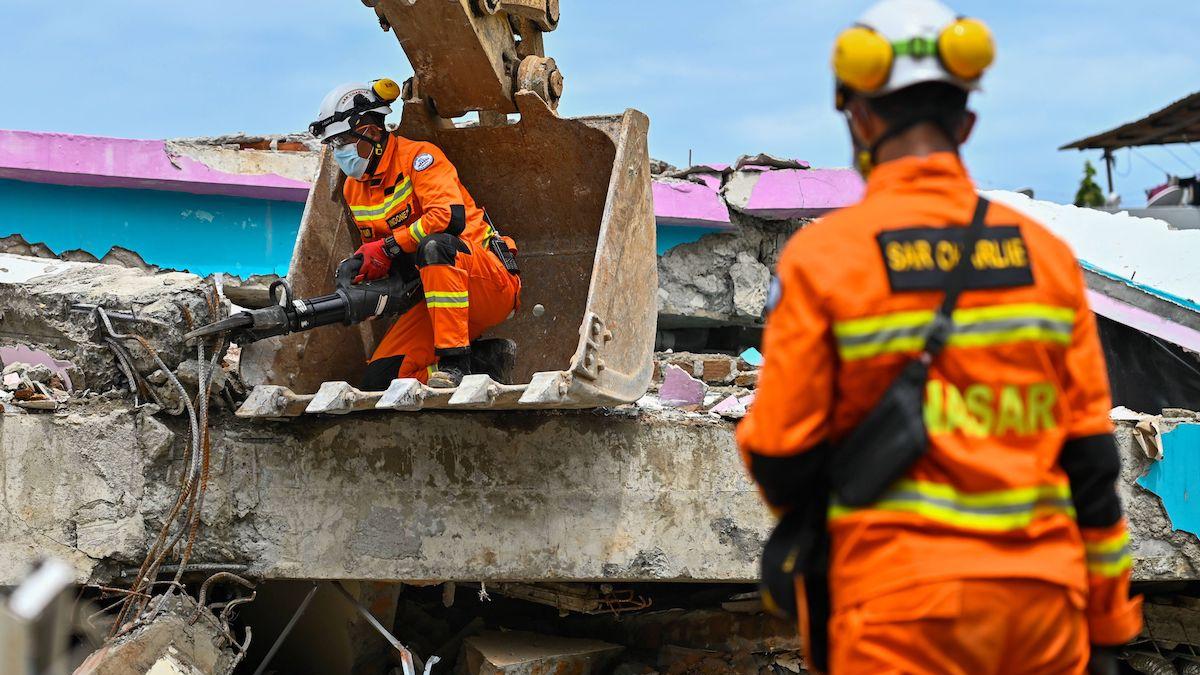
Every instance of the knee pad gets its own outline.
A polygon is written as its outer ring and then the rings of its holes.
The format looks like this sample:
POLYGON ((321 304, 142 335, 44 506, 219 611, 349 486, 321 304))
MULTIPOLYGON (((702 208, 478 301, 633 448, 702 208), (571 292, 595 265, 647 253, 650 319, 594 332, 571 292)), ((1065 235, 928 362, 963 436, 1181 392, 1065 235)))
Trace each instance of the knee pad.
POLYGON ((430 265, 454 265, 459 252, 469 253, 469 250, 459 237, 445 232, 440 232, 429 236, 418 245, 417 252, 417 267, 424 267, 430 265))

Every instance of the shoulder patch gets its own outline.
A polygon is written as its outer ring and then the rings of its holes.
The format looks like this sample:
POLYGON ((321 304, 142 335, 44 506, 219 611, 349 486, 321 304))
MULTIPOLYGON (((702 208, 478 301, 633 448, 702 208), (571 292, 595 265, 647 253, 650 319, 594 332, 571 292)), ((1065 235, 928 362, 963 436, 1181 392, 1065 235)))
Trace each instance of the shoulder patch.
MULTIPOLYGON (((948 272, 957 266, 962 256, 963 240, 968 229, 964 227, 937 228, 933 227, 914 227, 880 232, 877 239, 892 291, 938 290, 944 288, 948 272)), ((973 267, 966 276, 965 289, 983 289, 1028 286, 1034 283, 1029 251, 1017 225, 987 226, 968 260, 973 267)))
POLYGON ((434 164, 434 157, 429 153, 421 153, 415 157, 413 164, 414 170, 419 172, 425 170, 434 164))
POLYGON ((778 305, 782 297, 782 284, 778 276, 772 275, 770 283, 768 293, 763 312, 763 319, 767 318, 775 309, 778 305))

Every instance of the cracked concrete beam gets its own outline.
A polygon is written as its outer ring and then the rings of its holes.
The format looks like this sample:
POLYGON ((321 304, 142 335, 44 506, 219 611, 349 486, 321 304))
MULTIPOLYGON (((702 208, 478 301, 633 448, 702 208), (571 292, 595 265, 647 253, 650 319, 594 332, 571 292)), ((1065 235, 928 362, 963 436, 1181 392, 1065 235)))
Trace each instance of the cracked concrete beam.
MULTIPOLYGON (((375 580, 750 580, 756 575, 758 550, 771 523, 732 449, 732 425, 680 417, 583 414, 437 414, 369 416, 306 419, 283 424, 219 418, 213 424, 211 477, 194 561, 246 563, 250 574, 273 578, 333 578, 375 580)), ((5 467, 6 507, 24 516, 34 529, 0 516, 0 584, 12 583, 26 562, 41 552, 56 552, 72 561, 84 577, 107 579, 139 560, 148 543, 127 540, 100 565, 79 550, 78 529, 130 515, 143 519, 146 538, 156 533, 177 489, 186 434, 183 419, 156 420, 130 411, 78 411, 67 417, 25 415, 0 417, 0 466, 5 467), (85 508, 99 500, 113 506, 85 508)))
MULTIPOLYGON (((211 480, 194 561, 248 564, 250 574, 270 578, 333 578, 390 581, 476 580, 495 581, 754 581, 759 551, 772 523, 738 461, 731 423, 664 414, 576 412, 536 414, 438 413, 303 419, 286 423, 249 422, 222 415, 213 423, 211 480)), ((138 562, 148 543, 134 536, 139 518, 146 537, 156 532, 174 496, 183 463, 184 421, 96 406, 60 415, 0 416, 0 585, 12 583, 34 556, 53 552, 73 562, 82 578, 113 579, 118 569, 138 562), (112 521, 129 523, 124 535, 100 546, 80 532, 103 532, 112 521)), ((1149 464, 1123 425, 1117 431, 1125 466, 1120 487, 1129 517, 1138 581, 1197 580, 1200 549, 1194 536, 1173 529, 1158 498, 1134 483, 1149 464)))

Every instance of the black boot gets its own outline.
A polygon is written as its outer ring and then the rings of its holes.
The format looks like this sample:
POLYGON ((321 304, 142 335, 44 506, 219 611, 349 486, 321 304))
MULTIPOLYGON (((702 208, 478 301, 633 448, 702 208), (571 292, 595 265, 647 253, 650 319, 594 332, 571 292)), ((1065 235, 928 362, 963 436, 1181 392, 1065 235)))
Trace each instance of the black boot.
POLYGON ((477 339, 471 346, 471 368, 474 373, 487 374, 495 381, 504 384, 511 384, 516 361, 516 343, 510 339, 498 338, 477 339))
POLYGON ((440 357, 435 370, 429 377, 427 385, 432 388, 455 388, 460 384, 464 376, 471 374, 471 358, 469 350, 464 352, 440 357))

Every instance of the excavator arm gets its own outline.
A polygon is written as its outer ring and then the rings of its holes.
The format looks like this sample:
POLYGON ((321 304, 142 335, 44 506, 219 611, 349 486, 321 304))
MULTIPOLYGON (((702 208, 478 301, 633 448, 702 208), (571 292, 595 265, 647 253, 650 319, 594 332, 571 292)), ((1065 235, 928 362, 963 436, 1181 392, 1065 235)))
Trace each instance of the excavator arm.
POLYGON ((554 60, 545 56, 543 33, 556 29, 559 18, 559 0, 363 0, 364 4, 374 9, 382 28, 394 32, 416 73, 406 84, 404 99, 420 98, 428 102, 440 118, 456 118, 473 111, 505 115, 517 112, 516 93, 523 90, 535 92, 552 110, 556 110, 563 91, 563 78, 554 60))
MULTIPOLYGON (((643 395, 651 377, 657 301, 656 239, 647 144, 648 118, 632 108, 619 115, 566 119, 556 115, 564 80, 553 59, 545 57, 543 34, 559 24, 558 0, 363 0, 385 29, 395 34, 413 67, 415 76, 405 84, 399 134, 438 145, 455 165, 463 182, 500 230, 518 241, 523 286, 520 309, 492 335, 515 340, 518 354, 511 382, 494 382, 486 375, 470 375, 455 389, 432 389, 413 380, 395 380, 386 392, 364 392, 354 387, 384 327, 377 321, 350 327, 337 325, 261 341, 242 349, 242 376, 257 386, 237 414, 247 417, 286 417, 309 413, 342 413, 372 409, 484 408, 489 409, 583 408, 631 402, 643 395), (456 127, 453 119, 477 110, 480 122, 456 127)), ((336 265, 358 246, 357 232, 340 200, 342 177, 327 148, 305 210, 287 279, 298 298, 329 294, 336 265)))

